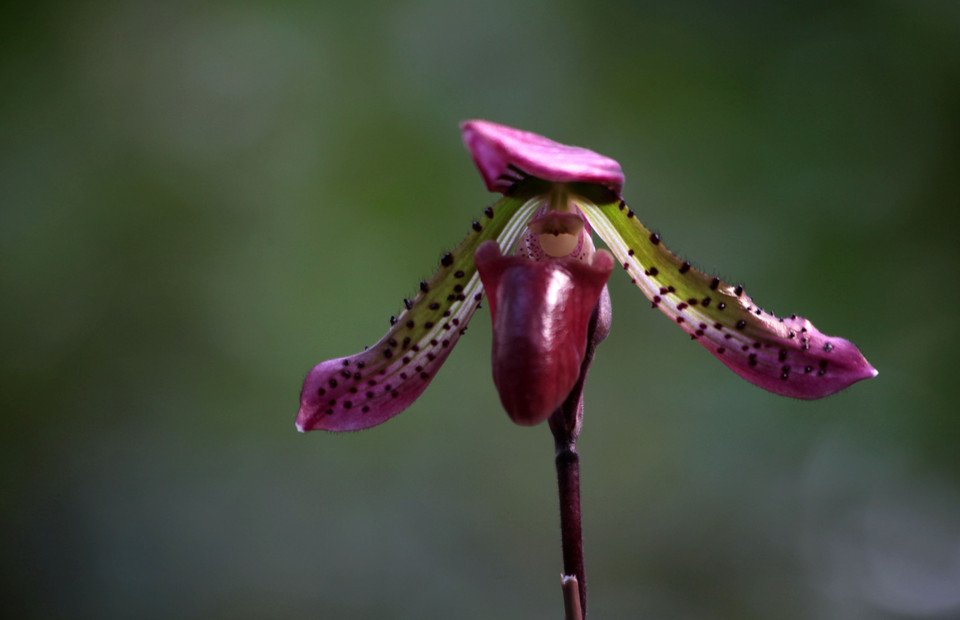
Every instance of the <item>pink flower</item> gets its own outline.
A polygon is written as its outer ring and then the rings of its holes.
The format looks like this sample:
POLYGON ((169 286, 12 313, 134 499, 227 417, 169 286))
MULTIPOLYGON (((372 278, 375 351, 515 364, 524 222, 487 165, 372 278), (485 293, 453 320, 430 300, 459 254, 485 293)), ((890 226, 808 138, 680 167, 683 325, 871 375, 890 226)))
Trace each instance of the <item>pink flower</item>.
POLYGON ((618 162, 583 148, 561 145, 538 135, 475 119, 461 124, 464 140, 488 188, 504 195, 472 225, 472 231, 456 249, 441 256, 439 269, 391 320, 390 331, 375 345, 356 355, 324 361, 307 374, 296 424, 300 430, 355 430, 378 425, 408 407, 426 388, 462 334, 486 291, 493 321, 493 377, 505 409, 517 424, 537 424, 550 416, 582 380, 590 357, 586 352, 607 334, 610 316, 606 282, 616 262, 653 304, 733 371, 751 383, 778 394, 805 399, 824 397, 877 373, 849 340, 825 335, 802 317, 778 318, 760 308, 741 288, 700 272, 665 248, 659 236, 643 226, 621 198, 623 175, 618 162), (610 251, 594 249, 591 230, 605 242, 610 251))

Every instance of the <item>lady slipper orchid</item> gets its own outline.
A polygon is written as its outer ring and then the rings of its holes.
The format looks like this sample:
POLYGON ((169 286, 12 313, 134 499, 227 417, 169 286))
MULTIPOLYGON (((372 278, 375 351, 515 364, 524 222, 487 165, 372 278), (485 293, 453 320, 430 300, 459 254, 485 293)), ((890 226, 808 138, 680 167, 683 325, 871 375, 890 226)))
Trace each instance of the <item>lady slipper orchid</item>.
POLYGON ((477 119, 461 124, 464 141, 488 188, 504 195, 472 224, 472 231, 456 249, 441 256, 439 269, 390 321, 390 330, 378 343, 356 355, 328 360, 314 367, 305 379, 297 421, 298 430, 354 431, 378 425, 405 409, 423 392, 458 341, 486 291, 490 301, 493 324, 493 378, 508 415, 519 424, 534 425, 550 417, 583 379, 586 351, 608 333, 610 313, 606 283, 616 263, 658 309, 742 378, 773 393, 809 400, 829 395, 877 373, 850 341, 821 333, 807 320, 796 315, 781 319, 760 308, 742 289, 700 272, 665 248, 660 236, 644 227, 620 196, 624 178, 618 162, 586 149, 562 145, 535 134, 477 119), (610 250, 595 250, 590 233, 595 231, 610 250))

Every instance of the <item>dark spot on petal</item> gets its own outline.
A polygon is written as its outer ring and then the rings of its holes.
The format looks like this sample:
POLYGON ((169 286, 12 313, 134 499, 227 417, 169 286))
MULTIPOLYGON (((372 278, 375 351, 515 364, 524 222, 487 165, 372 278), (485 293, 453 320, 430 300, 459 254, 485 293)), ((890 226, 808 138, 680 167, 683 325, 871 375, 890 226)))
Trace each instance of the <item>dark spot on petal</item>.
POLYGON ((686 303, 682 302, 678 304, 677 309, 678 311, 682 311, 686 309, 688 306, 686 303))
POLYGON ((824 352, 828 353, 832 351, 833 347, 834 346, 830 343, 828 342, 824 344, 823 348, 824 352))
POLYGON ((649 237, 649 241, 654 245, 656 245, 660 243, 660 238, 659 234, 655 233, 651 233, 649 237))
POLYGON ((701 302, 701 303, 704 307, 708 307, 712 301, 713 300, 709 297, 705 297, 701 302))
POLYGON ((371 391, 367 391, 365 395, 368 399, 370 399, 374 398, 375 394, 371 391))
POLYGON ((408 320, 406 323, 406 327, 409 329, 411 329, 415 327, 415 322, 412 320, 408 320))
POLYGON ((661 302, 661 297, 658 295, 653 297, 652 302, 652 307, 656 309, 657 305, 661 302))
POLYGON ((675 321, 679 324, 684 322, 686 318, 682 317, 677 317, 675 321))
POLYGON ((434 323, 429 321, 425 323, 424 326, 427 329, 431 329, 434 325, 434 323))
POLYGON ((755 354, 750 354, 749 357, 749 365, 752 366, 756 366, 758 362, 757 359, 757 355, 755 354))
POLYGON ((474 295, 474 300, 476 301, 480 301, 482 298, 482 292, 479 292, 474 295))
POLYGON ((743 292, 743 287, 742 285, 738 285, 735 289, 734 291, 735 295, 739 297, 743 292))
POLYGON ((421 379, 427 380, 429 377, 428 373, 424 372, 421 372, 420 375, 421 379))
POLYGON ((479 222, 475 221, 472 224, 472 229, 477 232, 478 232, 482 231, 482 227, 479 222))
POLYGON ((824 376, 826 373, 825 369, 820 369, 817 373, 818 376, 824 376))
POLYGON ((695 298, 691 298, 687 300, 687 302, 690 306, 694 306, 698 304, 699 302, 700 301, 695 298))
POLYGON ((486 207, 484 211, 485 216, 489 218, 493 218, 494 214, 492 207, 486 207))
POLYGON ((716 329, 721 330, 723 329, 723 325, 721 323, 717 322, 715 322, 713 326, 716 329))
POLYGON ((649 275, 654 277, 658 275, 659 273, 658 269, 655 267, 650 267, 649 271, 649 275))
POLYGON ((629 218, 633 218, 635 214, 634 213, 632 210, 628 210, 627 217, 629 218))
POLYGON ((813 371, 813 367, 809 365, 808 365, 804 368, 804 372, 807 373, 809 373, 813 371))
POLYGON ((441 259, 441 264, 444 266, 448 266, 453 265, 454 259, 451 253, 445 253, 441 259))
POLYGON ((676 289, 672 286, 668 286, 667 288, 667 292, 671 293, 675 293, 676 291, 676 289))
POLYGON ((788 334, 788 338, 792 339, 795 338, 796 334, 794 331, 789 331, 788 334))
POLYGON ((389 358, 388 359, 393 357, 393 351, 390 349, 386 349, 383 354, 385 358, 389 358))
POLYGON ((317 390, 317 395, 318 397, 322 397, 324 394, 325 396, 326 390, 322 387, 317 390))
POLYGON ((463 278, 465 274, 464 271, 460 270, 458 270, 454 273, 454 277, 457 278, 463 278))
POLYGON ((362 413, 366 413, 370 411, 370 407, 365 405, 361 409, 362 413))
POLYGON ((724 302, 720 302, 717 307, 718 309, 718 310, 722 311, 725 309, 726 305, 724 302))
POLYGON ((679 273, 683 274, 689 271, 691 267, 690 263, 685 261, 680 267, 679 269, 679 273))
POLYGON ((405 297, 403 301, 405 306, 408 310, 412 309, 413 305, 412 301, 406 298, 405 297))
POLYGON ((740 330, 744 329, 746 325, 746 323, 744 320, 740 320, 736 323, 735 327, 740 330))
POLYGON ((622 265, 625 270, 628 270, 629 268, 629 263, 625 261, 622 265))
POLYGON ((324 412, 328 415, 332 415, 334 412, 335 411, 331 408, 329 408, 324 412))
POLYGON ((781 349, 779 353, 778 358, 781 362, 785 361, 787 356, 787 350, 783 349, 781 349))
POLYGON ((722 354, 726 352, 724 351, 727 350, 723 347, 719 347, 717 350, 717 351, 718 354, 722 354))
POLYGON ((331 378, 329 381, 329 385, 331 388, 335 388, 339 385, 338 384, 336 380, 331 378))
POLYGON ((788 365, 784 365, 781 370, 782 370, 781 379, 783 380, 787 380, 789 376, 790 370, 790 366, 788 365))
POLYGON ((434 302, 429 305, 429 309, 432 310, 437 310, 440 308, 440 304, 438 302, 434 302))
POLYGON ((345 401, 343 405, 344 407, 344 408, 348 409, 352 408, 352 402, 350 401, 345 401))
POLYGON ((665 295, 669 292, 668 291, 666 287, 661 287, 659 292, 660 292, 661 295, 665 295))
POLYGON ((716 290, 718 287, 720 283, 720 279, 716 277, 715 276, 711 282, 710 287, 711 290, 716 290))
POLYGON ((463 286, 459 284, 457 284, 456 286, 455 284, 454 291, 458 293, 459 293, 463 291, 463 286))
POLYGON ((396 324, 397 323, 397 319, 395 316, 391 316, 390 319, 390 325, 392 326, 396 324))
POLYGON ((623 199, 622 198, 619 202, 618 207, 621 211, 622 210, 625 208, 625 203, 623 199))
POLYGON ((341 375, 345 377, 346 378, 350 378, 351 376, 351 372, 348 370, 345 369, 341 371, 341 375))
POLYGON ((398 393, 396 390, 392 390, 390 394, 391 397, 394 398, 398 397, 398 393))

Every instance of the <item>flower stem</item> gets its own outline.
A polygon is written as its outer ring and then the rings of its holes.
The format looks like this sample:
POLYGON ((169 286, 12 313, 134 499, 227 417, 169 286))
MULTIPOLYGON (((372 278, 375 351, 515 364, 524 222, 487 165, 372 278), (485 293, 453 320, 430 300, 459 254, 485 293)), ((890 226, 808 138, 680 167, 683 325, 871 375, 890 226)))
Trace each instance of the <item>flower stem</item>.
POLYGON ((579 456, 576 445, 582 427, 583 409, 583 388, 596 346, 608 335, 610 323, 610 309, 609 294, 605 286, 591 317, 588 329, 588 340, 577 383, 561 406, 548 418, 548 424, 554 437, 556 466, 559 492, 565 604, 568 619, 584 620, 587 614, 586 581, 583 556, 579 456), (567 582, 568 578, 574 578, 579 601, 577 615, 571 617, 569 591, 575 588, 567 582))
POLYGON ((562 445, 558 445, 555 460, 558 478, 563 566, 563 573, 567 576, 574 576, 578 585, 580 608, 585 615, 586 605, 586 582, 583 553, 580 495, 579 455, 576 450, 575 439, 562 445))

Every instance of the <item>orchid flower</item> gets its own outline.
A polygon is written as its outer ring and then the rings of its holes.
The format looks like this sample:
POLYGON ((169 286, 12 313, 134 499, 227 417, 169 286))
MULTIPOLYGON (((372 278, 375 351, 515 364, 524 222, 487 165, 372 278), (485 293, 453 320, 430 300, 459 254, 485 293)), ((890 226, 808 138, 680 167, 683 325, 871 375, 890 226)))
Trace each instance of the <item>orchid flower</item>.
POLYGON ((455 250, 442 254, 438 269, 390 320, 390 329, 380 341, 360 353, 323 362, 311 369, 303 385, 297 423, 298 430, 353 431, 381 424, 411 405, 429 384, 451 352, 486 293, 493 321, 493 376, 505 409, 516 423, 528 425, 544 421, 570 395, 579 378, 588 346, 603 338, 609 328, 610 306, 605 282, 618 265, 656 308, 740 377, 770 392, 801 399, 822 398, 877 373, 854 345, 842 338, 824 335, 802 316, 779 318, 761 308, 741 288, 701 272, 667 250, 659 235, 646 228, 620 196, 624 178, 618 162, 583 148, 563 145, 534 134, 479 119, 461 124, 464 141, 489 190, 503 195, 472 224, 472 231, 455 250), (610 251, 594 248, 592 231, 603 240, 610 251))

